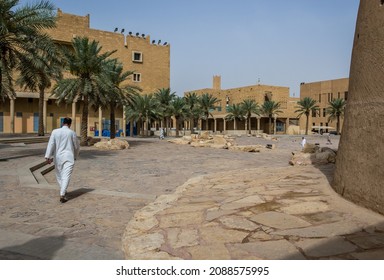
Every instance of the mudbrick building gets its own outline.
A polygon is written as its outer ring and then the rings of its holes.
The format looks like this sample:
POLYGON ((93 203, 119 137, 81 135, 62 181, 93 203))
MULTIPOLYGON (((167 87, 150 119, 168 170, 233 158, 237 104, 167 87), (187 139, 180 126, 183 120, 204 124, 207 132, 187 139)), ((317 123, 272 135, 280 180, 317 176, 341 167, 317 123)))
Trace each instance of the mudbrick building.
MULTIPOLYGON (((329 120, 329 116, 327 113, 327 107, 329 107, 329 102, 337 98, 340 99, 348 100, 348 94, 349 78, 342 78, 338 79, 322 81, 306 83, 300 83, 300 98, 310 97, 316 100, 320 110, 312 113, 309 117, 309 130, 311 130, 311 126, 316 131, 328 132, 332 130, 336 130, 336 120, 329 120)), ((340 118, 340 129, 342 128, 343 122, 343 118, 340 118)), ((300 128, 305 130, 305 123, 303 123, 304 126, 300 128)))
MULTIPOLYGON (((208 130, 215 132, 230 133, 236 130, 236 133, 244 132, 248 131, 248 124, 246 124, 246 120, 236 121, 236 129, 235 129, 233 120, 229 121, 224 118, 228 115, 227 106, 234 104, 240 104, 243 100, 250 99, 255 101, 260 105, 269 100, 281 103, 280 110, 283 112, 273 116, 273 126, 276 134, 299 134, 300 120, 295 112, 299 98, 289 97, 289 87, 266 85, 259 84, 229 89, 221 89, 221 76, 213 76, 213 87, 185 92, 184 95, 195 93, 200 96, 206 93, 210 94, 219 100, 216 105, 216 109, 211 112, 212 114, 208 120, 202 120, 200 127, 205 128, 206 121, 208 121, 208 130)), ((253 134, 255 131, 268 133, 269 129, 269 117, 265 115, 257 115, 253 114, 251 118, 250 125, 253 134)))
MULTIPOLYGON (((170 88, 170 45, 166 43, 159 44, 161 40, 151 40, 149 35, 129 32, 126 36, 123 30, 105 31, 90 28, 90 15, 81 16, 64 13, 58 8, 57 15, 57 28, 46 31, 57 44, 71 47, 73 37, 87 37, 91 40, 98 41, 104 52, 117 50, 112 56, 117 58, 124 64, 124 71, 134 71, 130 83, 141 88, 143 94, 155 92, 158 88, 170 88)), ((16 93, 16 99, 11 100, 7 99, 5 103, 0 103, 0 133, 33 133, 38 131, 38 92, 26 92, 17 88, 16 93)), ((71 105, 57 105, 49 90, 47 90, 44 102, 44 117, 45 131, 49 132, 60 127, 63 117, 71 117, 73 121, 72 128, 79 134, 80 130, 81 110, 80 101, 75 102, 71 105)), ((100 111, 89 110, 88 134, 92 136, 97 132, 104 129, 109 130, 109 111, 100 111)), ((116 113, 116 129, 125 132, 126 122, 123 115, 123 109, 119 108, 116 113)))

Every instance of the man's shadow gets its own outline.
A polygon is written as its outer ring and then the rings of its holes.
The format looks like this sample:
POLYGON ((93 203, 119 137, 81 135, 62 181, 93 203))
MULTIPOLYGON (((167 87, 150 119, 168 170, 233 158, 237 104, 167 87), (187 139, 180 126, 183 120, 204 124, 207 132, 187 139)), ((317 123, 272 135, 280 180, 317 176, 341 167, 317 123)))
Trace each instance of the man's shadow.
POLYGON ((76 199, 77 198, 82 195, 86 194, 95 190, 96 189, 88 188, 82 188, 78 189, 68 192, 67 195, 68 200, 76 199))
POLYGON ((0 250, 0 259, 3 260, 48 260, 55 259, 55 255, 58 250, 62 248, 65 244, 65 238, 62 236, 51 236, 49 237, 42 237, 30 240, 20 245, 16 245, 2 248, 0 250))

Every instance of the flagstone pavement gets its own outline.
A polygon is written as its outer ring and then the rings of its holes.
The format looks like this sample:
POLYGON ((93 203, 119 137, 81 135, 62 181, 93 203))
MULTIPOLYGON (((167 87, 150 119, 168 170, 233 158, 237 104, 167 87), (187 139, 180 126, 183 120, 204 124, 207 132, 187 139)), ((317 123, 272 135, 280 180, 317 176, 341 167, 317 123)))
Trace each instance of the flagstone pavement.
MULTIPOLYGON (((119 151, 100 151, 92 147, 83 148, 79 159, 76 163, 69 189, 70 200, 64 204, 59 204, 59 192, 52 171, 43 176, 29 169, 43 160, 46 143, 30 144, 0 144, 0 259, 220 259, 384 259, 384 217, 345 200, 335 193, 330 186, 335 165, 293 167, 288 164, 291 152, 300 150, 300 136, 278 136, 275 149, 262 149, 260 154, 209 148, 197 148, 169 143, 155 138, 127 138, 131 149, 119 151)), ((243 136, 235 138, 238 145, 255 144, 265 145, 273 142, 260 138, 243 136)), ((326 146, 326 136, 309 136, 307 141, 326 146)), ((337 147, 337 137, 332 146, 337 147)))

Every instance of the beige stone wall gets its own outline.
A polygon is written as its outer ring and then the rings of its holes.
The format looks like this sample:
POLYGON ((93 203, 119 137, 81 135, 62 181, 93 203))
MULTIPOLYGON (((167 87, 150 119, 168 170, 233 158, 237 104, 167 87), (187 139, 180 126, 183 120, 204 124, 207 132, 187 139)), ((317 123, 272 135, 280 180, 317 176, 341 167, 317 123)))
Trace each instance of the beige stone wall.
MULTIPOLYGON (((333 99, 339 98, 348 99, 348 92, 349 78, 342 78, 340 79, 329 80, 307 83, 302 83, 300 86, 300 98, 310 97, 317 101, 317 105, 319 106, 320 110, 319 114, 315 118, 310 114, 309 123, 309 130, 311 130, 312 125, 320 126, 329 126, 334 127, 334 130, 336 130, 336 120, 328 120, 329 115, 323 112, 329 106, 329 102, 333 99)), ((340 128, 342 131, 343 118, 341 118, 340 128)), ((301 127, 304 131, 305 127, 305 122, 303 122, 301 127)))
POLYGON ((140 35, 126 36, 118 32, 113 32, 98 30, 90 28, 90 16, 80 16, 64 13, 58 9, 58 15, 57 28, 48 31, 54 40, 61 44, 65 44, 70 45, 73 38, 77 36, 83 37, 88 37, 89 39, 98 41, 102 48, 102 52, 117 50, 112 56, 117 58, 123 63, 125 71, 134 71, 141 74, 141 82, 135 82, 131 80, 130 84, 140 87, 144 93, 152 93, 160 88, 166 88, 170 87, 170 44, 165 45, 152 44, 149 35, 145 35, 145 39, 140 35), (132 52, 138 52, 142 54, 142 62, 134 62, 132 58, 132 52))
POLYGON ((384 158, 382 154, 384 150, 384 131, 383 127, 384 111, 384 13, 383 0, 361 0, 358 15, 355 33, 350 74, 348 105, 346 111, 343 131, 340 141, 336 164, 336 169, 334 179, 334 187, 337 192, 350 200, 384 214, 384 190, 383 186, 384 170, 384 158))

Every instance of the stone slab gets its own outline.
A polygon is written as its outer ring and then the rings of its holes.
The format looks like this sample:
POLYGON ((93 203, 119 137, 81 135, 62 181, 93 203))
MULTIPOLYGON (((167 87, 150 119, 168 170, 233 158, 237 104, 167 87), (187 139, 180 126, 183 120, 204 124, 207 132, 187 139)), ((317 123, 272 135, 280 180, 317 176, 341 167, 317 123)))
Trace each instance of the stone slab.
POLYGON ((299 228, 304 227, 311 226, 311 224, 300 218, 290 215, 283 213, 272 211, 268 211, 270 212, 266 212, 262 213, 250 218, 250 220, 254 221, 254 222, 274 228, 281 229, 299 228))
POLYGON ((337 236, 337 237, 314 239, 306 239, 295 242, 295 245, 303 250, 304 254, 311 257, 324 257, 328 256, 339 255, 355 251, 357 247, 351 243, 345 240, 343 237, 337 236))

